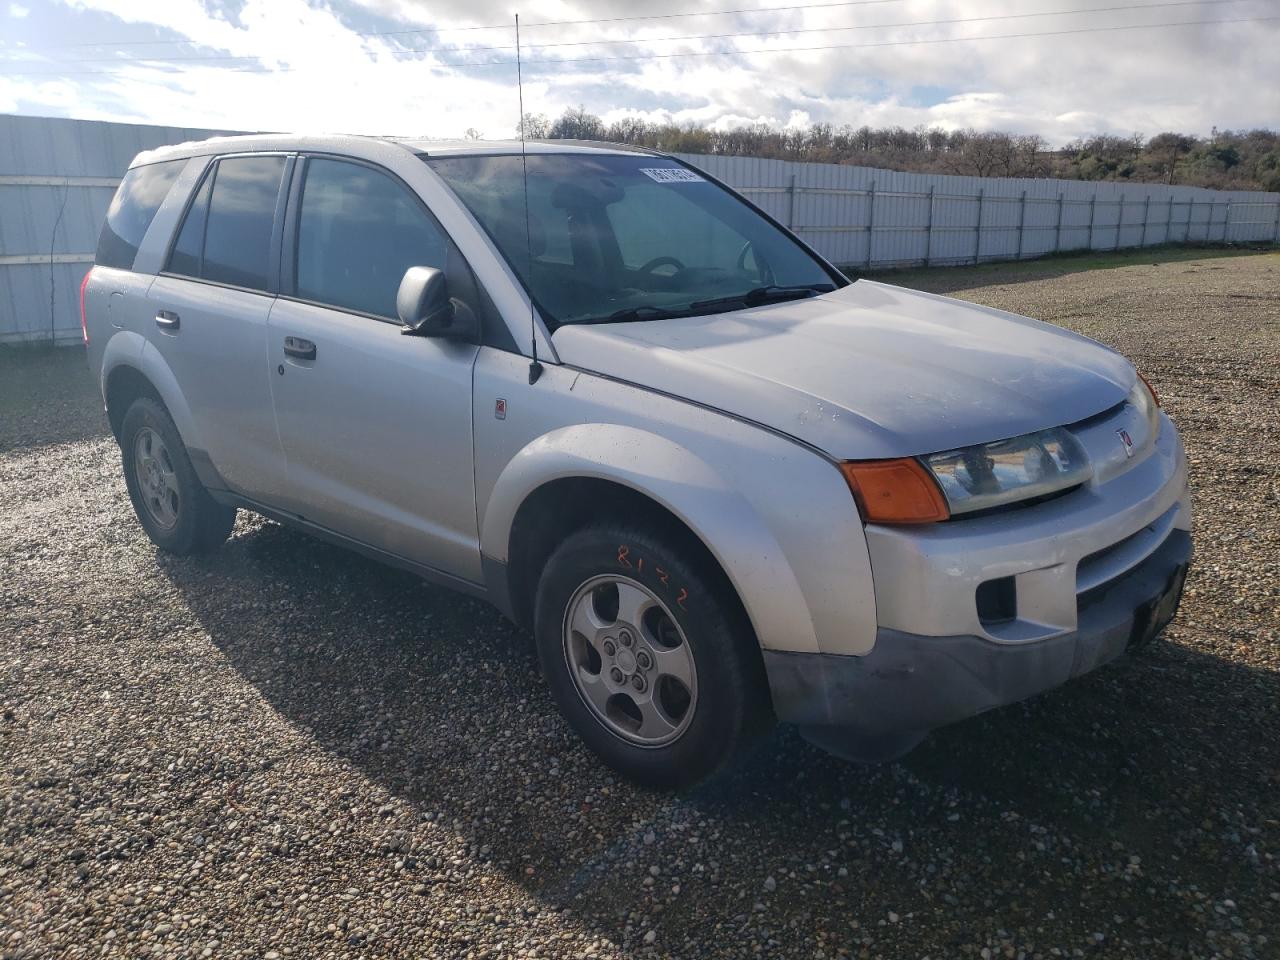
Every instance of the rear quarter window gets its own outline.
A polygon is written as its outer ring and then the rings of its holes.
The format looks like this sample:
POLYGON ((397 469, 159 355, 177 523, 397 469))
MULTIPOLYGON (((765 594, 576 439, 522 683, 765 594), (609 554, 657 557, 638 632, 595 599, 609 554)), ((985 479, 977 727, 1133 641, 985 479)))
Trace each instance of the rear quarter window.
POLYGON ((134 167, 126 173, 110 205, 95 255, 95 264, 122 269, 131 269, 143 237, 186 162, 186 158, 134 167))
POLYGON ((205 226, 213 180, 212 170, 205 177, 185 216, 166 267, 166 272, 199 278, 205 233, 205 226))

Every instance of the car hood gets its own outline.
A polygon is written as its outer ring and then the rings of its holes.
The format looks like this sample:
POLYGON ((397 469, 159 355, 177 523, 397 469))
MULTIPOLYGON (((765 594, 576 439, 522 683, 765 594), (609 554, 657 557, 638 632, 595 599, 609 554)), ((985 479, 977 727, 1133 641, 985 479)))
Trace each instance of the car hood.
POLYGON ((830 294, 727 313, 643 322, 563 326, 552 337, 562 362, 699 403, 780 431, 842 459, 871 459, 919 455, 1015 436, 1084 419, 1123 401, 1137 378, 1129 361, 1103 345, 1060 328, 987 307, 862 279, 830 294))

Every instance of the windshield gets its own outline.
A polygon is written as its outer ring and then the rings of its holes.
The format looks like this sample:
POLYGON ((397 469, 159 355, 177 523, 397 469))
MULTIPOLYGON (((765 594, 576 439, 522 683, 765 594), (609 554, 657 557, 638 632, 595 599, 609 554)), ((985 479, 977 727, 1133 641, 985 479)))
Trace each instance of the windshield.
POLYGON ((567 323, 645 320, 721 311, 833 290, 838 281, 804 248, 735 195, 670 159, 641 155, 536 154, 528 156, 528 235, 520 155, 444 157, 427 161, 476 217, 524 284, 552 329, 567 323))

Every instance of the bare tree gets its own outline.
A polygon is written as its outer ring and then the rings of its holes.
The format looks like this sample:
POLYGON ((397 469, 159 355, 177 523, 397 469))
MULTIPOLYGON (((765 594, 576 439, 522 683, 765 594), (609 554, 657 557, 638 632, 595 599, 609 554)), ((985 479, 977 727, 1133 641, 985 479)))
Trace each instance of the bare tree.
POLYGON ((920 126, 913 129, 833 126, 820 122, 805 128, 779 129, 760 123, 718 131, 693 124, 657 124, 630 117, 607 125, 581 106, 568 110, 551 124, 544 115, 527 115, 524 124, 533 138, 603 139, 612 142, 642 145, 679 153, 742 156, 852 164, 916 172, 944 172, 979 176, 1046 177, 1091 180, 1132 180, 1142 182, 1180 182, 1223 189, 1280 189, 1280 134, 1270 130, 1214 131, 1210 139, 1166 132, 1145 143, 1141 136, 1094 135, 1053 151, 1039 135, 995 131, 953 130, 920 126))
POLYGON ((549 120, 545 114, 526 113, 522 122, 517 124, 516 131, 517 138, 521 135, 521 127, 524 127, 524 136, 530 139, 548 139, 551 125, 549 120))
POLYGON ((1196 145, 1194 137, 1169 132, 1153 136, 1146 146, 1147 158, 1154 174, 1169 184, 1173 184, 1178 163, 1192 152, 1196 145))
POLYGON ((576 109, 567 109, 551 126, 548 137, 552 139, 564 139, 585 140, 600 139, 605 133, 605 126, 598 117, 587 112, 580 104, 576 109))
POLYGON ((629 117, 615 122, 608 129, 605 134, 605 139, 611 142, 630 144, 644 144, 650 140, 653 128, 645 121, 639 118, 629 117))

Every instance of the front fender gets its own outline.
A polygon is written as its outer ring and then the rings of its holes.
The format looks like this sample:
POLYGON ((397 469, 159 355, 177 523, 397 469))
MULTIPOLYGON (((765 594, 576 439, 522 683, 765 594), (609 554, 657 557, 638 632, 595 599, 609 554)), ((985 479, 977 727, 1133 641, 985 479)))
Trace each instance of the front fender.
POLYGON ((100 388, 105 401, 110 376, 122 366, 128 366, 140 371, 155 388, 177 427, 185 445, 190 449, 205 450, 190 409, 171 369, 163 357, 145 337, 128 330, 118 330, 108 341, 103 354, 100 388))
POLYGON ((722 567, 741 599, 762 646, 813 652, 820 649, 806 599, 779 543, 750 502, 723 475, 702 458, 672 440, 640 428, 618 424, 588 423, 563 427, 538 437, 516 453, 498 476, 484 512, 480 532, 481 551, 487 556, 506 563, 512 526, 518 510, 527 497, 544 484, 563 478, 590 478, 610 481, 633 489, 668 509, 698 536, 722 567))

